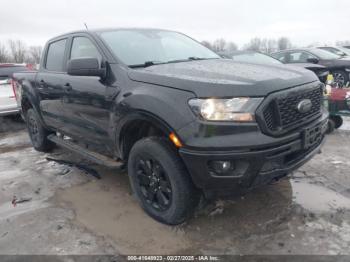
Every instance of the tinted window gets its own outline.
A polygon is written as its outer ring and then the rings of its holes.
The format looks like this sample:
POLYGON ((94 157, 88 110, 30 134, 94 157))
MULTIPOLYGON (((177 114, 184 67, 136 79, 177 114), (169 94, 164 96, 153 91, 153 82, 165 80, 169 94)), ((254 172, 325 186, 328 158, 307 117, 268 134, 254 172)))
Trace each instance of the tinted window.
POLYGON ((307 52, 299 51, 295 51, 297 52, 292 52, 291 51, 289 60, 290 59, 289 63, 308 63, 308 61, 306 61, 310 58, 316 58, 316 57, 307 52))
POLYGON ((0 66, 0 80, 5 79, 12 77, 12 74, 16 72, 25 71, 29 70, 24 66, 8 66, 4 67, 0 66))
POLYGON ((344 56, 342 55, 346 55, 346 53, 341 50, 337 48, 329 47, 320 47, 319 49, 325 50, 337 55, 344 56))
POLYGON ((85 57, 96 58, 100 60, 101 60, 101 56, 94 44, 87 38, 85 37, 75 37, 73 40, 70 59, 77 58, 81 58, 85 57))
POLYGON ((350 50, 346 48, 340 47, 338 47, 336 48, 343 52, 347 55, 349 56, 350 54, 350 50))
POLYGON ((272 58, 273 57, 277 59, 283 63, 287 62, 286 56, 287 58, 287 53, 278 53, 276 54, 272 54, 272 58))
POLYGON ((332 53, 328 51, 323 50, 315 48, 313 49, 311 49, 310 52, 311 52, 315 55, 322 59, 328 60, 327 59, 331 60, 334 59, 339 59, 340 57, 341 56, 332 53))
POLYGON ((63 70, 63 64, 65 48, 66 43, 66 39, 62 40, 61 40, 51 43, 49 46, 46 61, 46 69, 51 71, 55 71, 62 72, 63 70))

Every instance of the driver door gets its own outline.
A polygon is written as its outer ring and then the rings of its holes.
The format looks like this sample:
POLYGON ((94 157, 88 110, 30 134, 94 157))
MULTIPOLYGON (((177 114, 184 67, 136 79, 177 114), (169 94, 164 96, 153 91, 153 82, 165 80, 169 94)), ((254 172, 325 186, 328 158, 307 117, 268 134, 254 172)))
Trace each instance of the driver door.
MULTIPOLYGON (((63 97, 63 104, 67 121, 67 132, 72 136, 84 141, 100 144, 108 143, 109 109, 111 105, 111 101, 106 100, 107 85, 99 77, 91 76, 73 76, 67 74, 63 84, 65 92, 63 97)), ((68 59, 83 58, 85 57, 96 58, 101 62, 103 58, 101 52, 91 38, 86 35, 76 35, 71 39, 68 59)))

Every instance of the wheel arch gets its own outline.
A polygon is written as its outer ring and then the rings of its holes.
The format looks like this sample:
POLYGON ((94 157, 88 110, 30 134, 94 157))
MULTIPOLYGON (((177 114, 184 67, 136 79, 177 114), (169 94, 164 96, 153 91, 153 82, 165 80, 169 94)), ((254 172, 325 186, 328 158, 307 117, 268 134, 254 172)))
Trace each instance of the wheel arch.
POLYGON ((152 136, 166 137, 168 138, 170 134, 174 132, 170 125, 164 120, 151 113, 144 111, 137 111, 123 118, 119 124, 120 128, 116 130, 115 140, 120 158, 124 160, 127 159, 129 153, 132 147, 136 142, 142 138, 152 136))
POLYGON ((40 112, 39 107, 36 102, 36 100, 31 93, 24 91, 24 88, 23 91, 21 98, 21 112, 23 115, 25 117, 28 110, 31 108, 36 111, 36 112, 39 116, 41 121, 42 121, 41 113, 40 112))

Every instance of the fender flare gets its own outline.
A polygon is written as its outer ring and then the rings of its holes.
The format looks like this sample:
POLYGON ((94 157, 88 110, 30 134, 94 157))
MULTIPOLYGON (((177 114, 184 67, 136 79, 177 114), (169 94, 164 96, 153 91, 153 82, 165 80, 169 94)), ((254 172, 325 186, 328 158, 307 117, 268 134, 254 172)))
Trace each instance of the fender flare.
POLYGON ((27 91, 27 88, 24 88, 22 87, 21 104, 21 115, 22 113, 24 120, 25 118, 25 116, 22 110, 22 105, 24 100, 27 99, 31 105, 33 109, 37 114, 42 125, 46 127, 45 123, 42 117, 38 103, 36 103, 36 99, 31 92, 27 91))
POLYGON ((167 134, 174 132, 174 131, 168 123, 164 120, 151 113, 150 113, 146 111, 138 110, 134 112, 129 114, 121 119, 118 124, 118 128, 115 129, 115 142, 116 148, 118 152, 116 153, 121 157, 125 156, 124 155, 123 148, 123 142, 124 132, 126 132, 127 128, 135 121, 146 121, 150 123, 158 128, 162 131, 167 134))

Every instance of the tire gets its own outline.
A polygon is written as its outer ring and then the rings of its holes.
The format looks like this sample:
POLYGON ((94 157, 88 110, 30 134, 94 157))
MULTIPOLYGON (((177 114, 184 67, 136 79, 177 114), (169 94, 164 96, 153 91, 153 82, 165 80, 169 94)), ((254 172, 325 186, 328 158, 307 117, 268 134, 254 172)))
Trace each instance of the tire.
POLYGON ((132 188, 141 206, 147 214, 159 222, 170 225, 176 225, 182 223, 192 215, 199 202, 200 196, 199 191, 195 188, 189 175, 182 161, 176 151, 168 141, 162 138, 154 137, 138 140, 130 151, 128 162, 128 172, 132 188))
POLYGON ((329 134, 333 132, 335 128, 335 123, 330 117, 328 120, 328 124, 326 133, 329 134))
POLYGON ((47 139, 47 136, 51 133, 43 127, 36 112, 32 108, 27 111, 26 118, 26 123, 29 135, 33 146, 37 151, 46 152, 47 152, 53 149, 54 145, 54 143, 53 143, 47 139))
POLYGON ((349 81, 349 74, 344 71, 340 70, 335 70, 337 71, 333 71, 332 73, 334 77, 334 82, 335 80, 336 84, 337 82, 339 87, 344 87, 349 81))
POLYGON ((333 120, 335 129, 337 129, 341 127, 343 123, 343 121, 342 117, 338 115, 333 115, 335 116, 330 116, 330 120, 331 119, 333 120))

